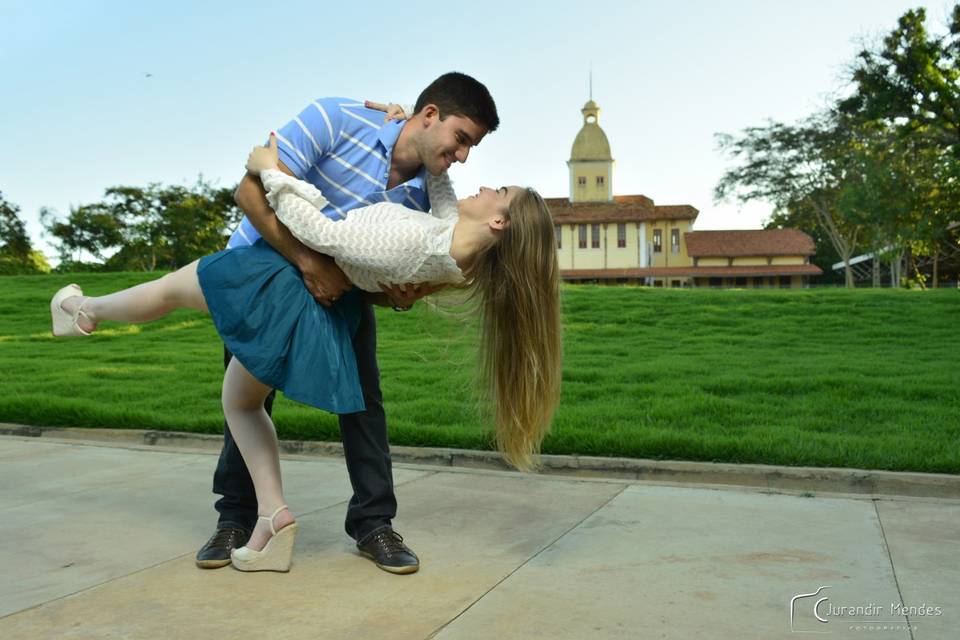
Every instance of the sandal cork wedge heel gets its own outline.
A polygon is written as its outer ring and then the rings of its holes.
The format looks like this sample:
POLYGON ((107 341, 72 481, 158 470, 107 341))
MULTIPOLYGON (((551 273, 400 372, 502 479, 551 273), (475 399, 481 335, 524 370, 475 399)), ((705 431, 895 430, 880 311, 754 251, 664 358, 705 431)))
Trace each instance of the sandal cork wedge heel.
POLYGON ((293 547, 298 528, 298 523, 294 522, 277 531, 274 527, 273 521, 276 515, 288 507, 284 505, 277 509, 269 516, 258 516, 258 520, 263 519, 268 521, 272 536, 261 551, 252 550, 245 546, 235 549, 231 553, 232 564, 235 569, 248 572, 259 571, 265 571, 288 572, 291 564, 293 547))

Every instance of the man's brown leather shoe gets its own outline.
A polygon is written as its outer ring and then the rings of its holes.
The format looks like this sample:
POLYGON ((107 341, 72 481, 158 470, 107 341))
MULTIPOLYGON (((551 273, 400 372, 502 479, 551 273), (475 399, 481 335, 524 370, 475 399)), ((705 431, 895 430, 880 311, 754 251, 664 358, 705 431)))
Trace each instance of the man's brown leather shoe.
POLYGON ((419 567, 419 560, 412 550, 404 544, 402 536, 393 530, 391 526, 387 525, 375 530, 356 543, 361 554, 371 559, 380 568, 391 573, 406 574, 418 571, 419 567))
POLYGON ((196 566, 205 569, 219 568, 231 564, 231 550, 244 546, 250 537, 250 533, 243 529, 231 526, 225 526, 218 529, 205 545, 198 552, 196 558, 196 566))

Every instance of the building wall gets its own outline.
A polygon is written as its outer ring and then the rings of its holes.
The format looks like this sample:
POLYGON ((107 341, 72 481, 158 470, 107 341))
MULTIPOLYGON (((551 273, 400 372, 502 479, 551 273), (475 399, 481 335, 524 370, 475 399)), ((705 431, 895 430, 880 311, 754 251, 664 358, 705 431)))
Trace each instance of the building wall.
POLYGON ((635 268, 640 266, 639 257, 639 224, 631 222, 623 223, 625 227, 625 247, 618 247, 618 227, 620 223, 605 223, 606 228, 603 239, 607 248, 607 268, 635 268))
POLYGON ((768 265, 768 258, 764 256, 749 257, 741 256, 733 259, 733 266, 747 266, 768 265))
POLYGON ((774 256, 770 258, 763 256, 742 256, 734 257, 731 264, 728 257, 702 257, 697 260, 697 266, 701 267, 714 266, 756 266, 779 265, 799 265, 806 264, 806 260, 805 256, 799 255, 794 256, 774 256))
MULTIPOLYGON (((560 269, 633 268, 651 266, 691 266, 693 261, 687 256, 683 233, 690 228, 689 221, 658 221, 651 223, 625 222, 625 247, 618 247, 618 222, 600 223, 600 248, 592 248, 592 223, 561 224, 561 245, 559 251, 560 269), (661 228, 665 236, 664 252, 669 255, 653 254, 653 228, 661 228), (669 239, 670 229, 678 228, 680 235, 679 252, 675 254, 670 251, 669 239), (579 228, 581 224, 586 224, 587 242, 586 248, 579 247, 579 228), (650 263, 644 263, 644 257, 651 257, 650 263)), ((724 258, 722 264, 727 265, 724 258)))
POLYGON ((805 256, 774 256, 771 264, 776 265, 786 265, 805 264, 806 260, 805 256))
POLYGON ((558 261, 561 269, 573 269, 574 234, 575 225, 561 225, 561 242, 558 251, 558 261))
POLYGON ((728 266, 729 262, 728 258, 722 257, 711 257, 707 258, 699 258, 697 262, 697 266, 701 267, 722 266, 728 266))
MULTIPOLYGON (((569 267, 561 262, 561 268, 578 269, 600 269, 605 268, 605 249, 603 223, 600 223, 600 245, 597 249, 592 247, 592 223, 577 223, 563 226, 570 231, 569 253, 570 257, 569 267), (581 224, 586 227, 586 248, 580 248, 579 242, 581 224)), ((564 253, 568 252, 560 250, 564 253)))
POLYGON ((691 220, 656 220, 647 224, 646 237, 648 254, 651 258, 649 266, 656 267, 679 267, 692 266, 692 260, 688 255, 683 233, 691 231, 691 220), (673 253, 671 243, 671 232, 676 229, 679 233, 678 253, 673 253), (659 229, 662 235, 661 252, 654 252, 654 243, 655 233, 659 229))
POLYGON ((612 189, 612 161, 568 161, 570 177, 570 198, 572 202, 607 202, 613 200, 612 189), (603 177, 603 185, 597 185, 597 177, 603 177), (581 185, 579 181, 580 176, 585 178, 585 184, 581 185))

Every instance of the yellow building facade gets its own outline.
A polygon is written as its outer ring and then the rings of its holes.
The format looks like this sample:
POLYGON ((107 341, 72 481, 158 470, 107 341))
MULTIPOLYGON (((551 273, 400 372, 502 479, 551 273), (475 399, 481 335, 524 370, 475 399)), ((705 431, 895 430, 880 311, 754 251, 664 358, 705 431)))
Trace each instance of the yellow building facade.
POLYGON ((614 196, 612 183, 614 162, 607 137, 599 124, 600 107, 591 99, 582 107, 583 124, 574 141, 568 162, 569 180, 569 198, 546 198, 554 218, 560 268, 564 279, 571 282, 628 283, 662 287, 802 287, 808 285, 809 277, 823 272, 808 260, 814 252, 814 242, 804 233, 788 229, 740 231, 694 231, 693 226, 699 211, 690 205, 656 205, 652 199, 642 195, 614 196))

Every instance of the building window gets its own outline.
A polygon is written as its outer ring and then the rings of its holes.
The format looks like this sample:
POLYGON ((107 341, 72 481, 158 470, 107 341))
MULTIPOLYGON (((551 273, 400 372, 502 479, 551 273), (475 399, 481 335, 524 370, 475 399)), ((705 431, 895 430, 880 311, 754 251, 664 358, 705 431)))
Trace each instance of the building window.
POLYGON ((762 277, 754 277, 753 280, 753 284, 754 288, 763 288, 763 284, 764 278, 762 277))
POLYGON ((557 250, 562 248, 562 227, 559 225, 555 225, 555 233, 557 246, 557 250))
POLYGON ((585 224, 579 224, 579 248, 585 249, 587 245, 587 228, 585 224))
POLYGON ((671 283, 671 288, 681 288, 682 285, 680 280, 672 280, 671 283))
POLYGON ((586 185, 587 180, 585 176, 579 176, 578 179, 578 185, 582 187, 586 185))
POLYGON ((712 288, 718 288, 722 287, 722 278, 718 277, 711 277, 709 280, 709 286, 712 288))
POLYGON ((600 224, 591 224, 591 247, 595 249, 600 248, 600 224))
POLYGON ((662 229, 654 229, 653 242, 654 248, 653 246, 654 253, 658 253, 662 252, 662 229))
POLYGON ((655 279, 653 284, 655 288, 662 288, 663 286, 663 280, 659 279, 655 279))
POLYGON ((597 176, 596 179, 596 186, 600 187, 604 186, 604 182, 605 182, 604 176, 597 176))
POLYGON ((747 281, 746 277, 736 277, 735 282, 735 286, 738 287, 746 287, 747 283, 747 281))
POLYGON ((618 248, 626 248, 626 223, 618 223, 617 228, 617 244, 618 248))
POLYGON ((671 250, 673 254, 679 253, 680 247, 680 229, 671 229, 671 250))
POLYGON ((780 288, 791 288, 791 276, 780 276, 779 279, 780 288))

